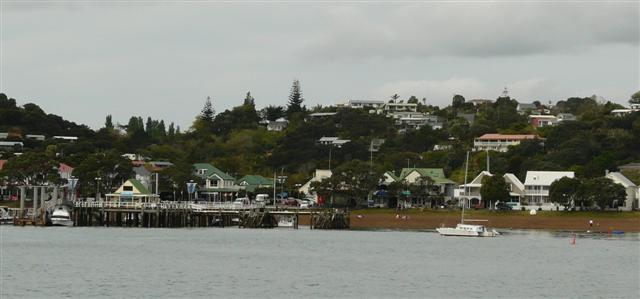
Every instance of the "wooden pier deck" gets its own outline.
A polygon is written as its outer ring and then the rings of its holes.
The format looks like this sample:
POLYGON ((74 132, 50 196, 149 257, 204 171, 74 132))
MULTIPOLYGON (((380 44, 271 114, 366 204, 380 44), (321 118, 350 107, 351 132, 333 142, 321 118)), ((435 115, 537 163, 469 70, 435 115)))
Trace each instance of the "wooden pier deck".
POLYGON ((120 202, 88 202, 76 201, 73 209, 72 218, 75 226, 101 226, 163 228, 229 226, 235 226, 247 228, 267 228, 276 227, 280 218, 288 218, 292 220, 292 228, 299 228, 300 216, 309 217, 309 229, 340 229, 349 228, 349 219, 348 212, 330 209, 308 209, 267 207, 256 205, 248 205, 238 206, 231 203, 203 203, 181 202, 142 203, 120 202))

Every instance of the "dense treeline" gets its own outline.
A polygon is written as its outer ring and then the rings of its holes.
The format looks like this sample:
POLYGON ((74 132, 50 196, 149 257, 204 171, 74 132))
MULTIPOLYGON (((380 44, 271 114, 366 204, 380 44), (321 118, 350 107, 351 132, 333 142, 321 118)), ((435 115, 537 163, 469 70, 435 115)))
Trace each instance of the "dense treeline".
MULTIPOLYGON (((529 125, 525 115, 516 112, 517 100, 504 96, 491 103, 475 105, 465 101, 464 97, 456 94, 451 105, 444 108, 429 105, 413 96, 407 101, 418 104, 418 110, 439 116, 445 124, 441 130, 428 127, 399 133, 392 118, 358 109, 327 107, 306 108, 299 82, 295 81, 286 106, 269 106, 257 111, 254 97, 249 93, 232 109, 216 113, 213 100, 209 98, 189 129, 183 130, 172 123, 132 115, 127 124, 113 124, 111 116, 106 116, 104 127, 95 131, 45 112, 33 103, 18 106, 16 100, 0 93, 0 132, 10 132, 10 138, 32 134, 78 136, 78 142, 61 142, 49 139, 43 142, 25 141, 28 154, 16 157, 4 152, 2 159, 9 159, 0 176, 12 183, 43 180, 51 176, 51 165, 66 163, 76 168, 76 174, 88 190, 94 190, 94 178, 100 177, 104 185, 112 187, 133 173, 131 163, 120 156, 125 153, 136 153, 154 160, 171 161, 176 165, 162 175, 161 190, 183 189, 186 181, 193 179, 190 164, 197 162, 210 162, 232 175, 259 174, 270 176, 275 172, 288 174, 287 184, 291 186, 305 182, 315 168, 331 168, 353 176, 359 172, 379 175, 388 170, 397 171, 406 166, 443 168, 448 176, 459 182, 463 181, 465 152, 472 147, 474 137, 487 133, 533 133, 545 138, 545 142, 525 142, 505 153, 490 152, 491 171, 501 173, 512 172, 523 180, 526 170, 572 170, 580 177, 588 178, 602 176, 606 170, 615 170, 618 165, 640 160, 640 113, 635 112, 624 116, 613 116, 610 111, 623 107, 609 102, 600 103, 591 98, 568 98, 549 108, 536 101, 538 108, 577 115, 577 120, 537 130, 529 125), (269 131, 261 124, 261 120, 275 120, 284 116, 290 121, 285 131, 269 131), (320 146, 317 141, 324 136, 334 136, 352 141, 341 147, 320 146), (336 116, 310 120, 308 114, 321 111, 336 111, 336 116), (372 139, 385 139, 378 152, 370 152, 372 139), (450 145, 448 150, 433 151, 434 145, 450 145), (470 123, 463 115, 472 115, 476 118, 470 123), (34 167, 45 162, 46 166, 34 167)), ((486 152, 476 152, 471 154, 469 172, 473 175, 486 168, 486 152)), ((361 186, 370 186, 366 181, 361 186)))

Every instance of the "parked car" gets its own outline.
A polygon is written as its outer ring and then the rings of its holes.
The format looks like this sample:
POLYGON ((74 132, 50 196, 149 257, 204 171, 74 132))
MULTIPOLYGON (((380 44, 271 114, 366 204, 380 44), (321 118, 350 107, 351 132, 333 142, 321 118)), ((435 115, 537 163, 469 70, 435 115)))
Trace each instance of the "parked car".
POLYGON ((509 205, 505 203, 499 203, 497 204, 496 205, 496 209, 499 211, 511 211, 512 209, 513 208, 509 205))
POLYGON ((306 200, 300 200, 299 203, 299 208, 302 209, 309 209, 312 205, 310 201, 306 200))
POLYGON ((233 203, 234 208, 240 208, 242 207, 250 204, 250 202, 248 198, 237 198, 233 203))

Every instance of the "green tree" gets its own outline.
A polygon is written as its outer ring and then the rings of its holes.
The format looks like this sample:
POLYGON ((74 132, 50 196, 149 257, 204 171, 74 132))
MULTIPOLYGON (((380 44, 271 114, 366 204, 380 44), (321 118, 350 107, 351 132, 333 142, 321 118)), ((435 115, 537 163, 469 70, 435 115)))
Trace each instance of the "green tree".
POLYGON ((461 95, 460 95, 457 94, 453 96, 452 103, 452 107, 455 109, 461 108, 465 103, 465 98, 461 95))
POLYGON ((583 185, 585 190, 582 196, 587 199, 587 202, 594 203, 601 209, 613 207, 615 202, 619 206, 625 205, 624 204, 626 196, 626 191, 623 186, 615 183, 611 179, 604 177, 595 177, 597 178, 587 179, 583 185))
POLYGON ((487 176, 483 179, 482 186, 480 191, 485 207, 489 203, 490 208, 493 202, 506 202, 510 200, 509 190, 508 186, 504 179, 502 174, 497 173, 492 176, 487 176))
POLYGON ((112 115, 107 115, 105 121, 105 128, 109 129, 113 129, 114 127, 112 120, 112 115))
POLYGON ((631 104, 640 104, 640 91, 637 91, 630 97, 629 102, 631 104))
POLYGON ((207 122, 212 122, 214 118, 215 112, 212 105, 211 98, 207 97, 205 104, 201 111, 200 118, 202 121, 207 122))
POLYGON ((578 196, 581 188, 581 183, 579 179, 575 178, 564 177, 560 179, 555 181, 550 185, 549 194, 549 200, 554 203, 562 205, 567 209, 578 200, 578 196))
POLYGON ((255 100, 253 96, 252 96, 250 92, 247 92, 247 93, 243 102, 243 105, 246 106, 251 106, 255 107, 255 100))
POLYGON ((301 89, 300 83, 297 79, 293 81, 289 97, 289 99, 286 113, 288 118, 291 118, 292 115, 302 112, 304 108, 302 104, 304 100, 301 89))

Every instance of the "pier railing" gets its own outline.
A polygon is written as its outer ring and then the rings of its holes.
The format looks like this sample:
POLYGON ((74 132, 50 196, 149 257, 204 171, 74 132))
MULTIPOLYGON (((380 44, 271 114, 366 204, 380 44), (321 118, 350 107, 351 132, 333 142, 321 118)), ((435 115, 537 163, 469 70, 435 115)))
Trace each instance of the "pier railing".
POLYGON ((165 201, 156 203, 134 202, 122 202, 100 201, 76 201, 74 203, 75 207, 90 208, 126 209, 143 209, 147 210, 156 209, 169 209, 173 210, 178 209, 184 209, 196 211, 213 210, 247 210, 260 208, 264 205, 250 204, 252 205, 239 205, 228 202, 215 202, 197 203, 181 201, 173 202, 175 201, 165 201))

